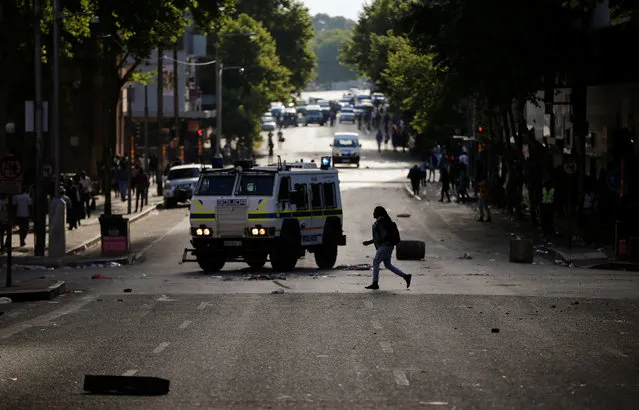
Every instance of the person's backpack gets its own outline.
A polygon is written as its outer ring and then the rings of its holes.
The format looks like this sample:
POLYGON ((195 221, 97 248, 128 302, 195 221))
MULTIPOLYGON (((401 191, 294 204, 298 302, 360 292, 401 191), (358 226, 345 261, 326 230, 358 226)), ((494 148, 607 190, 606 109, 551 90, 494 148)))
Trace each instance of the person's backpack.
POLYGON ((395 222, 389 220, 386 227, 387 231, 387 235, 386 239, 391 245, 395 246, 399 244, 401 240, 399 231, 395 222))

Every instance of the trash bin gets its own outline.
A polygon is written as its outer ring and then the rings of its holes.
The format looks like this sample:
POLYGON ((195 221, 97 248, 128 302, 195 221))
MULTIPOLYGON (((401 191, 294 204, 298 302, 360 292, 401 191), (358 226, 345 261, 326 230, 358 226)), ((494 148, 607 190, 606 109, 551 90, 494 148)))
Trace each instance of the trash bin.
POLYGON ((99 219, 101 231, 101 248, 102 256, 120 256, 129 254, 130 250, 130 222, 128 218, 125 218, 121 215, 101 215, 99 219))
POLYGON ((509 261, 513 263, 522 263, 533 264, 533 247, 532 240, 528 239, 524 239, 519 237, 514 237, 510 239, 510 250, 509 261))

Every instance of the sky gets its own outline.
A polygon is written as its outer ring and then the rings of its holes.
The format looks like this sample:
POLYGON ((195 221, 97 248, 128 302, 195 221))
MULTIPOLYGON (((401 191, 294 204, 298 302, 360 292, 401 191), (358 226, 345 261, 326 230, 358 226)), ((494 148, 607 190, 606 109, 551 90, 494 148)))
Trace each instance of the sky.
POLYGON ((357 21, 360 10, 361 11, 366 0, 301 0, 310 10, 310 14, 313 15, 320 13, 324 13, 333 16, 342 16, 357 21))

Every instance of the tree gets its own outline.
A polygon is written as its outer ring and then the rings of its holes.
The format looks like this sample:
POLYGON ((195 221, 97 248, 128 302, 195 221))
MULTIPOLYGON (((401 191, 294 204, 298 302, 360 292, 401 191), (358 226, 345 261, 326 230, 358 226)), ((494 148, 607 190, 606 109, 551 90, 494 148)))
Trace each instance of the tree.
POLYGON ((318 34, 312 43, 314 51, 318 61, 316 71, 317 76, 315 81, 320 84, 341 81, 347 81, 356 79, 357 75, 352 69, 341 64, 339 60, 339 52, 342 46, 349 38, 349 32, 342 29, 329 29, 318 34))
POLYGON ((237 0, 236 10, 234 16, 245 14, 262 23, 275 41, 278 55, 282 64, 291 72, 290 80, 295 92, 303 89, 311 79, 315 63, 315 57, 309 43, 313 37, 313 24, 308 10, 300 1, 294 0, 237 0))
POLYGON ((288 101, 292 88, 290 81, 291 72, 280 62, 275 41, 263 25, 246 14, 240 14, 235 19, 226 21, 221 31, 220 55, 226 66, 233 66, 242 67, 245 71, 225 71, 223 85, 224 108, 223 112, 224 128, 223 132, 226 138, 237 134, 249 147, 259 134, 261 116, 268 108, 271 101, 288 101), (224 36, 225 33, 252 33, 256 35, 253 39, 235 36, 224 36))
POLYGON ((348 66, 356 66, 360 73, 370 78, 374 84, 378 85, 383 70, 386 66, 388 59, 386 39, 383 37, 392 36, 398 22, 397 18, 403 14, 410 4, 412 0, 375 0, 370 4, 366 4, 354 29, 351 39, 343 46, 340 54, 342 63, 348 66))
POLYGON ((352 20, 349 19, 342 16, 338 16, 332 17, 327 14, 319 13, 312 17, 313 25, 316 36, 320 35, 327 31, 336 30, 352 30, 356 23, 352 20))

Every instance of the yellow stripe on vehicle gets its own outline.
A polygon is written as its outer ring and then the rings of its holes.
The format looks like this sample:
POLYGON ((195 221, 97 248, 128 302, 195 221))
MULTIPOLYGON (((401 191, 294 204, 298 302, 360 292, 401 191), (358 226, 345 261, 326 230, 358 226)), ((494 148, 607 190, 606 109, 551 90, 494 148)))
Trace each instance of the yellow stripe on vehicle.
POLYGON ((262 200, 258 208, 258 211, 261 211, 264 207, 269 201, 268 199, 264 199, 266 200, 262 200))
POLYGON ((203 204, 201 200, 195 199, 193 202, 197 208, 201 211, 203 210, 203 204))

